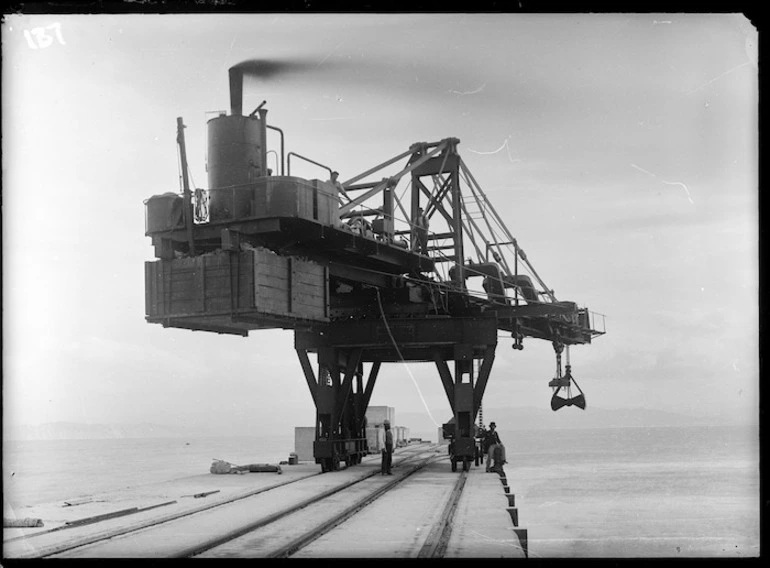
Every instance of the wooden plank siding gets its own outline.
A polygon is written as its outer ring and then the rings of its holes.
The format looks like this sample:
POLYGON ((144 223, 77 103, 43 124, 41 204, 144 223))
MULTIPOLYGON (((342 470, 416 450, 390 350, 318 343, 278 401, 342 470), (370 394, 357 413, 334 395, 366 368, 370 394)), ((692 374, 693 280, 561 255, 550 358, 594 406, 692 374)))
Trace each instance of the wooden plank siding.
POLYGON ((148 319, 172 318, 180 321, 184 319, 204 329, 208 324, 220 326, 226 316, 247 316, 255 322, 252 328, 273 327, 290 327, 295 322, 328 322, 328 269, 321 265, 295 257, 280 256, 265 249, 250 249, 234 254, 220 251, 193 257, 169 260, 159 260, 145 263, 146 313, 148 319), (264 325, 260 325, 260 316, 264 316, 264 325))

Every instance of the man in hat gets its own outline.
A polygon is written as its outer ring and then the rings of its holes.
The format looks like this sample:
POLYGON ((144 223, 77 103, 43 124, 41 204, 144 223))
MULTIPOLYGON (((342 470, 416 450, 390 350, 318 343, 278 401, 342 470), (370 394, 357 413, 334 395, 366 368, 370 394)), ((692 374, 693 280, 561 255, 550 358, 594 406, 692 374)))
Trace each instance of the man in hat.
POLYGON ((499 471, 502 467, 502 460, 495 460, 494 468, 491 463, 495 457, 495 451, 499 451, 498 446, 501 446, 501 441, 496 429, 496 422, 491 422, 486 433, 484 445, 485 445, 485 450, 487 454, 486 472, 497 471, 499 474, 499 471))
POLYGON ((384 420, 385 438, 385 447, 383 451, 383 459, 381 467, 381 474, 393 475, 391 470, 392 464, 393 442, 393 437, 389 420, 384 420))
POLYGON ((342 184, 338 179, 339 173, 336 171, 332 171, 330 177, 329 182, 334 186, 338 193, 337 198, 339 201, 339 195, 343 195, 347 200, 347 201, 351 201, 342 184))

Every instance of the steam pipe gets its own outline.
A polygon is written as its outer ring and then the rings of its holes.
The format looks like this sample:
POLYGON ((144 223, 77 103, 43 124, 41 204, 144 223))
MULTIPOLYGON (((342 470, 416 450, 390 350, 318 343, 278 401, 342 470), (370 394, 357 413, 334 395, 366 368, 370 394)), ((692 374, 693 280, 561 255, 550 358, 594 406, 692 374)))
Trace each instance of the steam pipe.
POLYGON ((267 146, 266 121, 267 109, 262 108, 266 101, 263 102, 254 112, 259 114, 261 147, 260 152, 261 175, 267 175, 267 146))
POLYGON ((270 125, 266 125, 266 129, 267 128, 277 131, 280 135, 280 144, 281 162, 281 166, 280 170, 282 176, 285 175, 284 164, 284 135, 283 131, 279 128, 270 125))

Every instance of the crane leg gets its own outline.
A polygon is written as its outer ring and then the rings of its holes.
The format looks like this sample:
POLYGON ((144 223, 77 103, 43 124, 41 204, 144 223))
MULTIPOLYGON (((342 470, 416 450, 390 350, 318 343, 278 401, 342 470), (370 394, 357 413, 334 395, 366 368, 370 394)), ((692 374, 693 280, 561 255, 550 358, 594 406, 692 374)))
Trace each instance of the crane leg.
POLYGON ((305 350, 296 349, 316 408, 316 428, 313 452, 316 463, 320 464, 323 472, 339 470, 342 461, 348 466, 358 464, 367 451, 365 424, 364 416, 379 368, 379 363, 373 363, 366 389, 363 388, 363 376, 362 349, 318 348, 318 379, 317 379, 305 350))

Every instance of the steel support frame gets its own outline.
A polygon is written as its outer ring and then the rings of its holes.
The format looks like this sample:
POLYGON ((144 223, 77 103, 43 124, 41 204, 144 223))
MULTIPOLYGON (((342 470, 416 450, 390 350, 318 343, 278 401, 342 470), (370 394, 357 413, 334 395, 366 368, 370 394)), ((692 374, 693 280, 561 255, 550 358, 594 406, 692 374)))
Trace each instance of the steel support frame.
POLYGON ((368 379, 364 387, 364 366, 361 360, 362 348, 340 349, 332 347, 323 347, 318 350, 318 373, 315 372, 305 349, 296 349, 297 354, 316 409, 314 452, 315 462, 321 464, 323 472, 337 470, 343 460, 348 466, 358 464, 367 453, 365 414, 381 364, 375 361, 370 368, 368 379))
POLYGON ((324 472, 338 469, 340 460, 357 463, 355 455, 362 455, 362 449, 354 443, 358 434, 365 439, 364 416, 369 403, 381 364, 387 362, 422 361, 435 363, 453 415, 450 446, 453 470, 460 461, 466 468, 475 456, 475 431, 473 426, 480 407, 493 364, 497 342, 497 319, 493 317, 469 318, 403 318, 399 321, 369 320, 355 320, 320 328, 295 331, 295 347, 316 408, 316 440, 314 444, 314 456, 324 472), (318 380, 308 356, 308 352, 316 352, 318 359, 318 380), (368 379, 364 385, 364 363, 371 363, 368 379), (475 361, 480 361, 478 372, 474 373, 475 361), (454 369, 450 368, 449 361, 454 361, 454 369))
POLYGON ((454 377, 447 362, 437 350, 434 354, 434 360, 452 411, 453 417, 451 424, 446 424, 443 429, 451 438, 449 450, 452 470, 455 471, 458 463, 462 463, 465 471, 476 457, 475 431, 474 424, 480 408, 494 361, 496 344, 484 345, 482 357, 476 357, 472 346, 467 344, 458 344, 454 346, 454 377), (474 376, 475 360, 480 360, 478 374, 474 376))
MULTIPOLYGON (((443 216, 452 234, 455 269, 451 272, 453 284, 460 289, 464 288, 464 259, 463 226, 462 216, 463 210, 459 171, 459 158, 456 147, 459 140, 452 138, 444 140, 446 147, 442 155, 433 158, 412 171, 412 219, 416 219, 417 209, 420 205, 420 194, 424 193, 427 199, 424 210, 429 219, 437 211, 443 216), (433 190, 429 190, 427 186, 421 181, 422 177, 431 177, 433 184, 433 190), (444 206, 445 202, 451 206, 451 214, 444 206)), ((416 237, 413 229, 412 240, 416 237)))

